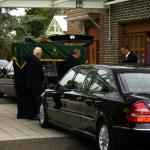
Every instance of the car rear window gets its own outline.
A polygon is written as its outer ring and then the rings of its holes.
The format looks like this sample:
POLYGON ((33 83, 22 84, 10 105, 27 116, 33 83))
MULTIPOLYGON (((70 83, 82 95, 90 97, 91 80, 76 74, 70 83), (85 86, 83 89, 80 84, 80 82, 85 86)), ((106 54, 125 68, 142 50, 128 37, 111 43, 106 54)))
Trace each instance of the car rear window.
POLYGON ((140 73, 136 72, 138 73, 122 73, 119 75, 121 79, 120 82, 121 80, 121 84, 124 84, 121 86, 123 86, 126 92, 135 93, 148 93, 146 92, 150 93, 150 73, 140 73))
POLYGON ((8 64, 9 62, 6 60, 0 60, 0 68, 5 68, 8 64))

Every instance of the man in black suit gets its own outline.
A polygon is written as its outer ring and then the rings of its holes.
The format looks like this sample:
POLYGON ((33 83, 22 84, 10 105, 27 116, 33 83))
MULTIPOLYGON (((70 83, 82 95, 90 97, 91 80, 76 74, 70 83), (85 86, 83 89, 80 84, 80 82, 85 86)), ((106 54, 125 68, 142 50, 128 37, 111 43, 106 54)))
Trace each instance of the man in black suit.
POLYGON ((40 60, 42 57, 42 49, 39 47, 35 47, 33 51, 33 54, 29 59, 27 66, 27 75, 26 86, 28 91, 29 99, 28 98, 29 104, 29 119, 32 120, 36 119, 38 114, 39 108, 39 98, 42 93, 44 89, 43 88, 44 74, 40 60))
POLYGON ((134 53, 130 51, 129 47, 126 45, 122 47, 121 50, 122 54, 124 55, 124 59, 122 63, 137 63, 137 57, 134 53))
POLYGON ((80 65, 81 64, 80 59, 79 60, 81 53, 80 55, 80 50, 78 49, 74 49, 71 54, 72 55, 68 57, 67 60, 68 61, 57 63, 58 75, 58 80, 60 80, 67 72, 68 71, 75 66, 80 65))
POLYGON ((72 51, 72 54, 69 58, 68 56, 67 63, 66 71, 67 71, 72 68, 76 66, 81 64, 80 60, 79 60, 81 53, 80 55, 80 50, 79 49, 75 49, 72 51))
POLYGON ((17 112, 18 110, 17 115, 17 119, 23 119, 28 117, 28 107, 27 103, 28 105, 27 98, 28 100, 27 96, 26 83, 26 66, 22 67, 24 68, 19 68, 16 63, 14 59, 13 63, 14 73, 14 85, 16 93, 17 99, 17 110, 18 108, 17 112))

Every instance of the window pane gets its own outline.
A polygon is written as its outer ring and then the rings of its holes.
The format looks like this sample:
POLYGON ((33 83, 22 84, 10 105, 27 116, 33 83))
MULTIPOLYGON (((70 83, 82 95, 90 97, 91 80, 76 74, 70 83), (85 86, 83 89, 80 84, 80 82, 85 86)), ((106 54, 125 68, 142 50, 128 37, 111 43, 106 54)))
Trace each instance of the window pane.
POLYGON ((60 85, 63 86, 67 86, 68 81, 72 80, 75 75, 75 71, 73 70, 70 71, 70 72, 66 74, 62 80, 60 81, 60 85))
POLYGON ((140 48, 144 48, 144 35, 141 35, 140 38, 140 48))
POLYGON ((91 81, 93 76, 95 73, 95 71, 94 70, 90 70, 89 74, 87 75, 84 83, 83 88, 84 91, 88 91, 89 85, 91 81))
POLYGON ((87 69, 84 69, 80 70, 80 71, 77 75, 74 81, 75 89, 77 89, 81 90, 83 86, 84 81, 88 73, 88 70, 87 69))
POLYGON ((110 81, 109 76, 107 72, 108 71, 102 70, 104 69, 100 69, 96 72, 98 73, 95 75, 90 87, 90 92, 109 92, 111 87, 111 79, 110 81))
POLYGON ((144 93, 148 92, 149 94, 150 88, 150 73, 124 73, 120 74, 120 75, 123 80, 125 85, 126 84, 127 85, 127 89, 125 89, 130 91, 128 92, 135 93, 144 93))
POLYGON ((130 36, 129 39, 129 46, 132 50, 133 48, 133 36, 130 36))

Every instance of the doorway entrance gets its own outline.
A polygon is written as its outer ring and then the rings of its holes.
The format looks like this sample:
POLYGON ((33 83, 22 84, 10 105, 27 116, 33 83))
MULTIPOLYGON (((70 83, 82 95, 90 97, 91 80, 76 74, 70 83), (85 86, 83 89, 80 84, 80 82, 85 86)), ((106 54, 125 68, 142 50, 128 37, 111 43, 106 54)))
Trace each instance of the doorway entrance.
POLYGON ((88 30, 88 35, 93 36, 94 38, 93 43, 88 47, 87 51, 88 63, 91 64, 96 64, 100 62, 99 57, 100 59, 100 57, 99 53, 100 55, 99 43, 100 31, 97 27, 93 26, 91 27, 89 27, 88 30))
POLYGON ((124 28, 124 39, 123 43, 129 45, 130 50, 136 55, 138 59, 138 63, 143 63, 147 64, 150 63, 150 48, 149 44, 150 40, 149 41, 150 37, 149 39, 150 31, 150 23, 136 23, 134 24, 130 24, 124 25, 123 30, 124 28))

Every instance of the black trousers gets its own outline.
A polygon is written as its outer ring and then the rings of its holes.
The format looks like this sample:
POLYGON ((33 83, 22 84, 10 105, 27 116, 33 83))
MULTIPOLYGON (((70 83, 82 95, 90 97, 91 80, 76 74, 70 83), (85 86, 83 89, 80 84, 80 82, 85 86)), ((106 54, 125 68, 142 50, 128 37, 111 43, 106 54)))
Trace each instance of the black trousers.
POLYGON ((40 90, 28 90, 28 107, 29 105, 28 109, 29 107, 28 111, 29 113, 28 112, 29 118, 30 119, 31 119, 35 117, 37 117, 39 110, 40 103, 39 102, 39 98, 42 93, 42 91, 40 90))
POLYGON ((16 93, 17 97, 17 107, 18 111, 17 116, 20 117, 28 117, 28 100, 27 89, 25 87, 21 86, 15 86, 16 93))

